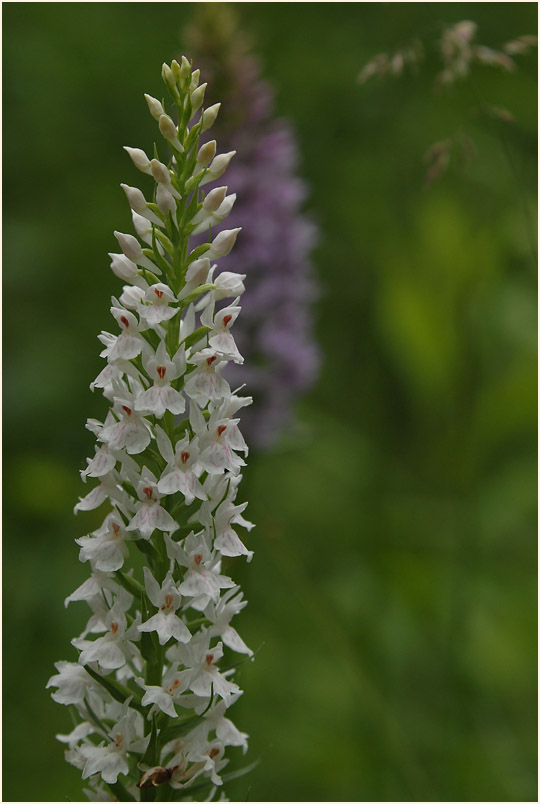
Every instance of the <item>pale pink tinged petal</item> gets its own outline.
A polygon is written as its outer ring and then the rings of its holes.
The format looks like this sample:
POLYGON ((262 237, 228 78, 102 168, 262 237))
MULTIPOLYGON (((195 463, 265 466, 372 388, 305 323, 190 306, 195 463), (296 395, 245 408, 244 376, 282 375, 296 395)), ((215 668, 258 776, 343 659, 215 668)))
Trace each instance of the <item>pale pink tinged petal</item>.
POLYGON ((196 695, 204 697, 210 696, 213 680, 208 673, 203 671, 201 674, 191 681, 190 686, 191 689, 196 695))
POLYGON ((179 311, 179 308, 174 308, 163 305, 150 305, 146 306, 141 306, 140 311, 150 326, 155 326, 160 324, 165 321, 172 319, 179 311))
MULTIPOLYGON (((182 583, 178 588, 178 590, 182 595, 192 597, 205 594, 215 598, 216 587, 211 585, 207 576, 204 574, 190 570, 182 583)), ((217 591, 219 596, 219 588, 217 591)))
POLYGON ((204 407, 210 397, 211 389, 211 381, 208 374, 200 374, 196 372, 186 380, 184 388, 187 395, 201 401, 201 405, 204 407))
POLYGON ((190 505, 196 497, 201 500, 207 500, 207 496, 197 477, 191 472, 185 473, 186 481, 185 489, 183 492, 186 498, 186 504, 190 505))
POLYGON ((75 511, 81 510, 84 511, 92 510, 98 507, 107 497, 107 492, 103 485, 101 484, 97 486, 83 498, 79 502, 75 507, 75 511))
POLYGON ((168 495, 176 493, 181 490, 184 481, 185 473, 178 470, 175 470, 163 476, 158 483, 157 487, 159 492, 164 495, 168 495))
POLYGON ((222 332, 209 337, 209 345, 217 352, 230 357, 236 362, 243 363, 244 360, 237 347, 233 337, 230 333, 222 332))
POLYGON ((66 608, 71 602, 83 600, 87 600, 100 593, 101 588, 96 577, 93 575, 89 578, 70 595, 65 599, 64 604, 66 608))
POLYGON ((101 773, 102 778, 106 783, 111 784, 117 783, 118 775, 128 773, 129 767, 125 759, 119 752, 110 750, 106 747, 96 747, 87 745, 81 747, 81 753, 88 758, 83 771, 82 778, 85 779, 97 772, 101 773))
POLYGON ((147 447, 151 440, 151 436, 145 425, 140 422, 130 422, 126 428, 123 437, 123 445, 128 453, 129 454, 137 454, 143 451, 147 447))
POLYGON ((232 695, 240 691, 240 688, 232 682, 229 682, 224 676, 220 674, 216 667, 211 667, 202 671, 199 677, 194 680, 191 684, 191 688, 197 695, 206 695, 210 694, 210 689, 213 684, 214 694, 218 695, 226 701, 232 695))
POLYGON ((114 377, 118 376, 118 368, 113 364, 108 364, 98 375, 94 381, 90 385, 91 390, 94 390, 94 387, 102 388, 106 385, 111 382, 114 377))
POLYGON ((173 703, 172 697, 160 687, 154 686, 145 687, 147 690, 141 702, 143 706, 151 704, 156 704, 160 710, 171 717, 175 718, 178 716, 173 703))
POLYGON ((239 686, 232 682, 230 682, 222 675, 217 671, 212 675, 212 679, 214 686, 214 691, 219 695, 226 700, 232 695, 240 692, 239 686))
POLYGON ((191 633, 185 624, 178 616, 173 613, 169 613, 167 616, 168 621, 168 629, 171 635, 178 641, 184 643, 189 643, 191 639, 191 633))
POLYGON ((162 397, 162 389, 157 386, 153 386, 140 396, 136 401, 134 406, 136 411, 140 411, 151 412, 159 418, 162 417, 166 409, 162 397))
POLYGON ((100 477, 110 472, 114 467, 116 463, 116 459, 114 455, 109 452, 106 448, 101 448, 90 462, 85 473, 90 477, 100 477))
POLYGON ((126 421, 122 421, 103 428, 99 436, 100 440, 107 442, 113 449, 121 449, 123 445, 124 433, 127 426, 126 421))
POLYGON ((228 718, 221 718, 216 727, 216 737, 226 745, 242 747, 244 752, 247 750, 247 739, 248 735, 239 731, 233 723, 228 718))
POLYGON ((142 505, 125 529, 128 531, 139 530, 144 537, 148 538, 151 534, 154 528, 154 526, 150 524, 150 512, 149 510, 150 506, 142 505))
POLYGON ((232 588, 235 586, 235 582, 227 576, 219 575, 213 575, 217 580, 219 584, 219 588, 232 588))
POLYGON ((102 546, 103 548, 98 558, 95 559, 95 568, 105 572, 111 572, 119 569, 123 566, 125 557, 129 554, 126 546, 123 542, 115 543, 111 540, 102 546))
POLYGON ((148 567, 144 567, 143 570, 146 593, 154 606, 159 607, 161 604, 161 589, 148 567))
POLYGON ((156 427, 156 439, 159 451, 161 455, 168 464, 172 463, 174 460, 174 452, 170 440, 158 424, 156 427))
POLYGON ((107 637, 103 637, 97 639, 93 644, 81 652, 80 659, 81 663, 84 664, 94 661, 98 661, 101 667, 105 669, 117 669, 121 667, 125 664, 126 660, 125 656, 117 643, 107 637))
POLYGON ((200 464, 209 474, 222 474, 226 469, 231 468, 231 463, 230 450, 223 444, 214 443, 209 446, 202 454, 199 459, 200 464))
POLYGON ((254 524, 246 520, 241 514, 234 515, 233 522, 243 527, 249 531, 251 531, 255 526, 254 524))
POLYGON ((232 557, 243 555, 246 555, 250 561, 254 553, 248 550, 232 528, 228 528, 219 534, 214 543, 215 548, 219 550, 222 555, 232 557))
POLYGON ((183 413, 185 410, 185 397, 178 391, 169 386, 163 389, 163 399, 166 408, 176 415, 183 413))
POLYGON ((160 626, 160 622, 163 617, 164 616, 162 612, 158 612, 143 623, 139 624, 136 628, 141 632, 148 632, 157 631, 158 627, 160 626))
POLYGON ((147 620, 146 622, 138 626, 138 630, 146 632, 153 631, 157 632, 159 641, 161 645, 166 644, 172 636, 178 641, 185 643, 189 642, 191 638, 191 634, 183 622, 173 613, 166 614, 161 611, 147 620))
POLYGON ((229 428, 228 435, 228 442, 231 447, 236 450, 244 451, 246 453, 248 452, 248 448, 244 439, 238 427, 237 426, 233 426, 229 428))
POLYGON ((236 652, 252 656, 253 652, 244 642, 234 628, 229 626, 221 633, 221 637, 225 645, 236 652))
POLYGON ((133 359, 139 355, 143 348, 142 338, 136 336, 122 333, 117 339, 109 356, 110 361, 115 360, 120 358, 125 360, 129 360, 133 359))
POLYGON ((179 526, 167 511, 158 504, 154 504, 151 508, 150 513, 150 520, 157 529, 171 533, 175 532, 179 526))
POLYGON ((160 645, 165 645, 172 636, 172 630, 171 626, 172 624, 170 615, 160 611, 152 618, 147 622, 149 623, 153 621, 153 630, 157 633, 160 645))

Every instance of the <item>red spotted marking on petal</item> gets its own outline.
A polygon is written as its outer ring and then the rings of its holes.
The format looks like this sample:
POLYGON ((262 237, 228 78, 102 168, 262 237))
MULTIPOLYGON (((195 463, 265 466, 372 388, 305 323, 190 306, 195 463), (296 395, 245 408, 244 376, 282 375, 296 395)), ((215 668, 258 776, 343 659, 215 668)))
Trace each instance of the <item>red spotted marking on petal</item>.
POLYGON ((115 535, 117 535, 120 529, 120 526, 116 523, 112 523, 112 529, 115 535))
POLYGON ((211 748, 208 754, 211 760, 212 759, 217 756, 220 752, 219 748, 215 747, 214 747, 212 748, 211 748))
POLYGON ((158 375, 160 379, 164 379, 166 372, 166 367, 164 366, 158 366, 156 370, 158 375))
POLYGON ((143 491, 149 500, 153 499, 153 489, 151 486, 143 487, 143 491))
POLYGON ((214 363, 217 358, 217 356, 215 355, 206 359, 207 365, 210 366, 214 363))
POLYGON ((181 454, 181 460, 182 464, 186 464, 190 456, 190 453, 187 451, 182 451, 181 454))
POLYGON ((207 654, 206 657, 206 662, 208 666, 211 666, 212 663, 214 658, 214 654, 207 654))
POLYGON ((112 621, 110 625, 110 630, 113 635, 115 635, 118 631, 118 627, 119 629, 118 623, 114 621, 112 621))
POLYGON ((199 553, 194 556, 194 559, 195 563, 198 567, 201 564, 203 556, 199 553))
POLYGON ((227 426, 225 425, 219 425, 217 429, 218 436, 221 436, 223 432, 227 429, 227 426))
POLYGON ((169 692, 171 693, 179 687, 181 683, 180 679, 175 679, 173 683, 171 684, 169 688, 169 692))
POLYGON ((228 314, 223 319, 223 323, 224 327, 227 327, 229 323, 232 319, 232 315, 228 314))
POLYGON ((123 742, 124 738, 123 734, 118 732, 115 736, 115 745, 117 748, 121 746, 123 742))
POLYGON ((163 297, 163 291, 156 289, 154 289, 154 292, 156 296, 160 299, 163 297))
POLYGON ((129 406, 122 405, 122 410, 124 410, 127 415, 130 416, 132 412, 131 408, 127 407, 129 406))
POLYGON ((164 610, 171 607, 173 602, 173 596, 170 592, 165 595, 164 601, 164 605, 161 606, 161 610, 164 610))
POLYGON ((130 324, 129 325, 129 320, 124 316, 122 315, 120 318, 121 323, 126 327, 124 328, 129 328, 130 324))

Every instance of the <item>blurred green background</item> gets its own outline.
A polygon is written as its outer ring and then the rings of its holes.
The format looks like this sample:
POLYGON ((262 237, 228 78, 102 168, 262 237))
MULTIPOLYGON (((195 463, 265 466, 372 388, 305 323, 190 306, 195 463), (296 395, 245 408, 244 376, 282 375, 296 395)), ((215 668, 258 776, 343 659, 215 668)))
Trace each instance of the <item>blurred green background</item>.
MULTIPOLYGON (((314 257, 323 291, 317 312, 317 331, 324 357, 319 383, 297 409, 301 425, 272 455, 252 455, 241 495, 248 499, 255 561, 233 565, 250 604, 242 615, 241 632, 252 648, 264 643, 254 663, 242 666, 238 678, 246 693, 234 708, 234 722, 251 736, 250 759, 263 758, 256 771, 229 786, 232 800, 536 800, 536 245, 536 52, 519 58, 517 73, 475 67, 471 79, 440 95, 431 88, 438 65, 429 58, 418 75, 359 85, 355 76, 377 52, 394 50, 418 34, 435 41, 443 25, 467 18, 477 21, 481 43, 497 46, 517 35, 536 33, 535 3, 236 3, 245 27, 254 34, 266 74, 276 87, 278 112, 291 118, 300 142, 303 174, 312 188, 308 207, 324 232, 314 257), (423 155, 432 143, 462 132, 473 138, 476 154, 466 167, 455 166, 430 187, 423 186, 423 155), (511 110, 517 121, 511 126, 472 111, 482 102, 511 110)), ((4 4, 4 722, 4 800, 81 800, 80 774, 66 764, 54 734, 70 730, 68 713, 44 689, 55 660, 75 658, 69 642, 87 620, 83 604, 64 610, 62 601, 87 575, 72 539, 88 531, 90 517, 72 518, 72 506, 82 489, 78 473, 92 447, 84 420, 102 415, 103 401, 87 389, 100 368, 98 331, 110 328, 109 297, 121 287, 109 270, 107 252, 117 250, 112 230, 130 231, 130 215, 119 183, 137 180, 122 145, 152 146, 154 127, 141 94, 160 95, 160 65, 179 53, 182 27, 195 12, 191 3, 14 3, 4 4)))

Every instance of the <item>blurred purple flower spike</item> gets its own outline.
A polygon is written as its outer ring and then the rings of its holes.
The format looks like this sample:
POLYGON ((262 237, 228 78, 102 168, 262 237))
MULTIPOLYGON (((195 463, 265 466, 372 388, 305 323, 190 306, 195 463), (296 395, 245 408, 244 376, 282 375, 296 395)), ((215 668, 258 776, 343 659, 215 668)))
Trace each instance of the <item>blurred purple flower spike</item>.
MULTIPOLYGON (((243 413, 243 430, 250 446, 259 449, 273 448, 280 434, 293 422, 293 402, 315 382, 319 366, 319 350, 313 336, 312 305, 318 294, 310 254, 318 238, 317 228, 301 209, 307 194, 306 184, 296 176, 299 158, 295 137, 288 121, 273 119, 273 91, 261 78, 259 66, 237 24, 234 11, 224 4, 197 4, 196 19, 186 31, 186 48, 201 69, 201 77, 226 105, 229 113, 226 122, 218 117, 211 133, 220 142, 220 151, 237 150, 227 172, 228 192, 238 194, 238 199, 226 223, 228 230, 241 224, 242 230, 233 253, 221 259, 220 270, 246 274, 242 322, 235 328, 235 337, 246 364, 230 366, 227 378, 234 388, 246 382, 248 392, 254 397, 254 405, 243 413)), ((209 190, 221 183, 219 179, 208 186, 209 190)))

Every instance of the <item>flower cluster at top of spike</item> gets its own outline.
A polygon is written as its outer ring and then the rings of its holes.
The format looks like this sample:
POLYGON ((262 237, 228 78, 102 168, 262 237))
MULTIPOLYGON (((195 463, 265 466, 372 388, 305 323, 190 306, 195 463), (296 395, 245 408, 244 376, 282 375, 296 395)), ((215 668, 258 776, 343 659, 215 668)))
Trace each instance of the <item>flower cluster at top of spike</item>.
POLYGON ((246 231, 233 254, 221 263, 225 269, 234 267, 250 276, 243 303, 243 314, 236 331, 238 345, 246 360, 244 364, 229 364, 224 375, 233 383, 245 383, 256 402, 243 416, 243 431, 251 446, 258 449, 271 449, 280 434, 294 423, 293 406, 298 397, 309 389, 318 376, 319 350, 314 337, 312 307, 319 292, 310 255, 318 236, 317 228, 302 209, 307 193, 306 183, 298 176, 299 153, 295 135, 289 122, 275 117, 273 91, 267 82, 261 79, 261 70, 248 40, 239 24, 237 10, 228 4, 197 4, 193 21, 185 33, 186 46, 209 83, 209 91, 226 104, 228 114, 218 118, 216 126, 221 144, 238 152, 228 174, 228 185, 239 197, 231 216, 231 225, 242 223, 246 231))
POLYGON ((216 154, 216 141, 199 142, 200 136, 213 125, 221 104, 202 109, 206 84, 199 85, 199 72, 184 58, 163 66, 162 76, 175 108, 171 117, 157 98, 144 96, 165 142, 166 158, 125 147, 136 168, 148 176, 146 190, 122 184, 131 208, 136 235, 114 232, 121 251, 110 255, 112 272, 126 283, 111 308, 117 331, 100 333, 106 365, 90 387, 101 389, 110 406, 104 422, 88 419, 87 428, 97 437, 95 451, 81 475, 93 486, 74 511, 90 511, 108 501, 103 523, 97 530, 77 540, 80 560, 90 564, 91 576, 65 602, 86 601, 92 613, 80 637, 71 641, 79 653, 78 662, 60 661, 50 683, 55 701, 71 706, 76 726, 70 734, 57 736, 66 746, 66 757, 89 781, 88 798, 104 800, 175 800, 222 785, 227 746, 247 747, 247 738, 225 715, 242 692, 233 679, 236 654, 253 655, 230 622, 245 605, 239 587, 221 571, 223 557, 252 556, 235 529, 251 529, 236 498, 247 448, 238 426, 238 411, 252 401, 233 392, 222 373, 229 362, 243 363, 231 330, 239 314, 244 275, 228 271, 217 274, 214 261, 230 253, 240 229, 223 230, 215 237, 211 229, 227 217, 236 199, 222 185, 206 193, 200 188, 223 175, 234 152, 216 154), (205 234, 205 242, 195 247, 191 236, 205 234))

